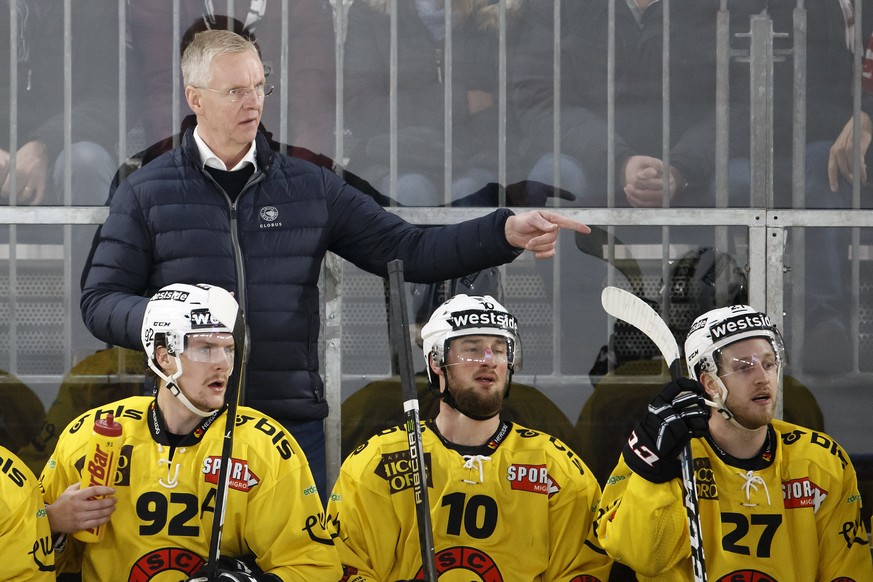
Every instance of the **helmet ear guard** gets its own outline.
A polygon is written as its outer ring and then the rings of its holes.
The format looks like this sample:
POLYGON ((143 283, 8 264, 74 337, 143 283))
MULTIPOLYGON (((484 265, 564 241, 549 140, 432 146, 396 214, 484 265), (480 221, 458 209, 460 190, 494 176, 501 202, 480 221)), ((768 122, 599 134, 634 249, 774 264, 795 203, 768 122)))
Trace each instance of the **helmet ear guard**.
POLYGON ((428 381, 428 387, 431 393, 438 398, 442 397, 440 391, 438 378, 433 371, 431 362, 434 362, 445 374, 445 369, 444 360, 442 355, 438 356, 435 346, 430 353, 425 353, 426 370, 428 381))

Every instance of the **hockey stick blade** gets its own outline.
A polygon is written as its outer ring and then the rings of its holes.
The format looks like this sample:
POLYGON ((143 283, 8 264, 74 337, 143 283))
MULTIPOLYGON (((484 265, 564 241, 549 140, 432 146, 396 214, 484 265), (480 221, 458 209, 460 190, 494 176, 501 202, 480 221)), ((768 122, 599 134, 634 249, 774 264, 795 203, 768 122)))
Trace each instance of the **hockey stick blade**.
POLYGON ((219 287, 213 286, 208 289, 208 305, 211 315, 225 326, 236 332, 237 315, 239 311, 239 307, 236 301, 229 292, 219 287))
MULTIPOLYGON (((614 318, 623 320, 645 334, 656 345, 669 366, 671 378, 676 381, 681 375, 681 354, 678 344, 668 326, 657 312, 639 297, 625 290, 615 287, 606 287, 601 293, 601 302, 605 311, 614 318)), ((706 582, 705 558, 701 535, 699 504, 691 461, 693 457, 689 441, 682 450, 680 457, 684 493, 683 500, 686 510, 689 529, 693 574, 695 582, 706 582)))
POLYGON ((243 311, 231 294, 220 287, 213 286, 209 289, 207 298, 210 314, 227 328, 231 329, 235 347, 234 352, 233 371, 236 375, 236 385, 226 393, 227 410, 225 421, 225 432, 222 446, 221 461, 218 478, 209 548, 209 553, 205 569, 211 577, 216 573, 220 556, 220 546, 226 510, 229 487, 230 470, 236 414, 238 405, 244 393, 245 366, 248 358, 248 332, 243 311))
POLYGON ((433 533, 427 484, 427 476, 419 416, 419 406, 412 359, 404 282, 403 261, 398 259, 387 264, 389 287, 389 322, 390 340, 396 351, 401 382, 404 413, 404 423, 407 435, 410 457, 418 532, 424 579, 428 582, 437 582, 437 575, 433 533))
POLYGON ((617 319, 623 320, 645 334, 657 347, 670 368, 671 376, 675 379, 681 374, 680 357, 680 350, 675 338, 667 325, 658 313, 649 305, 639 297, 623 289, 615 287, 605 287, 601 295, 601 302, 604 309, 608 314, 617 319))

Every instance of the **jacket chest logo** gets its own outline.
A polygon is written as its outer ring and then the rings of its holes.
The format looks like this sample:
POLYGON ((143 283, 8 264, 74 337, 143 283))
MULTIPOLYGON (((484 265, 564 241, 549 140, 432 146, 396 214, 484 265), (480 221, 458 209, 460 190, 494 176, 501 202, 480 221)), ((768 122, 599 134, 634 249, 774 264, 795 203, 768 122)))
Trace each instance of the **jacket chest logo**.
POLYGON ((282 226, 282 222, 278 220, 279 218, 279 210, 274 206, 263 206, 259 212, 259 228, 264 229, 276 228, 282 226))

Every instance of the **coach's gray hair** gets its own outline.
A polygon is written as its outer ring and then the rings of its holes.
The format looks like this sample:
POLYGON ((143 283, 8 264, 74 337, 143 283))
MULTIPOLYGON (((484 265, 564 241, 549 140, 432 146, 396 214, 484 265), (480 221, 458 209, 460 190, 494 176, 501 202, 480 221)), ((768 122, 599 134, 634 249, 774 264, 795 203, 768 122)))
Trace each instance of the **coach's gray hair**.
POLYGON ((218 29, 200 32, 195 35, 193 40, 185 50, 181 59, 181 69, 185 86, 207 87, 211 80, 211 63, 214 58, 220 55, 251 51, 258 57, 258 51, 256 45, 251 41, 231 31, 218 29))

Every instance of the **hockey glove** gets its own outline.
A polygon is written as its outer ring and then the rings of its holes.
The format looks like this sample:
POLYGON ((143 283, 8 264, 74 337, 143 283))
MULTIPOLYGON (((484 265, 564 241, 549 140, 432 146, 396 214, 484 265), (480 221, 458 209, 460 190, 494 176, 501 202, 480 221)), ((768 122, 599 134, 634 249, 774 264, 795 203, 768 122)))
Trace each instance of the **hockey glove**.
POLYGON ((218 561, 218 567, 213 575, 207 576, 203 570, 185 582, 281 582, 279 578, 272 574, 265 574, 250 558, 246 560, 222 556, 218 561))
POLYGON ((681 469, 678 457, 682 449, 691 438, 703 436, 708 433, 708 420, 711 412, 704 400, 704 388, 699 382, 685 378, 680 378, 667 384, 659 395, 654 398, 648 407, 648 411, 642 420, 635 425, 627 442, 623 448, 623 454, 625 461, 634 472, 651 482, 660 483, 669 481, 680 476, 681 469))

